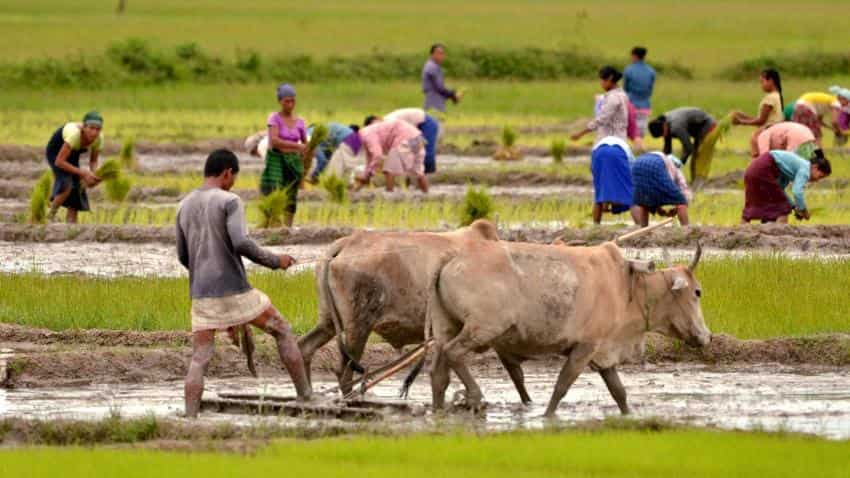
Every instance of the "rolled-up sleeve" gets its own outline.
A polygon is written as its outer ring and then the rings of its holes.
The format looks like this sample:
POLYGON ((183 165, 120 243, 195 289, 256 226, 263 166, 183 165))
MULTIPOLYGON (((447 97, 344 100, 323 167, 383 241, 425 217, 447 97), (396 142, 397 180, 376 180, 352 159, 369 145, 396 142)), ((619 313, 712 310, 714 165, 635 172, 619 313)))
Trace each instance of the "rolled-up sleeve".
POLYGON ((226 221, 227 231, 232 245, 236 253, 243 257, 247 258, 253 262, 271 269, 280 269, 280 261, 277 255, 266 249, 262 248, 247 236, 247 229, 244 206, 239 198, 235 198, 226 203, 226 221))

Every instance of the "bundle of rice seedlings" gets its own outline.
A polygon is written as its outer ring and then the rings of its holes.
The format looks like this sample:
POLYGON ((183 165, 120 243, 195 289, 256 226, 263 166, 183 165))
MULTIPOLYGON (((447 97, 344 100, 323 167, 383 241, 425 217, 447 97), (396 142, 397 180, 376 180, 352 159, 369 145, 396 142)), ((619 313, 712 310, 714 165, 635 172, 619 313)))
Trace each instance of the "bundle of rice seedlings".
POLYGON ((566 152, 566 144, 564 140, 556 139, 551 142, 550 148, 550 154, 553 158, 554 162, 558 163, 562 162, 566 152))
POLYGON ((335 174, 323 174, 320 179, 320 185, 328 194, 330 201, 339 204, 344 204, 348 202, 348 186, 346 182, 335 174))
POLYGON ((494 155, 494 159, 499 160, 518 160, 522 158, 521 154, 514 146, 516 141, 517 135, 516 131, 509 126, 505 126, 503 129, 501 138, 502 142, 501 146, 499 147, 494 155))
POLYGON ((95 175, 103 181, 109 181, 117 178, 120 176, 122 167, 120 161, 113 159, 108 159, 96 170, 95 175))
POLYGON ((478 219, 490 219, 494 211, 494 203, 492 198, 485 187, 483 186, 477 188, 470 186, 467 189, 460 214, 460 226, 467 226, 478 219))
POLYGON ((128 137, 123 143, 119 154, 119 158, 121 163, 126 170, 138 171, 138 162, 135 154, 134 141, 134 137, 128 137))
POLYGON ((105 194, 108 200, 114 202, 123 202, 127 197, 132 187, 132 180, 125 175, 122 174, 117 177, 104 183, 105 194))
POLYGON ((733 116, 731 112, 717 122, 716 131, 719 139, 723 139, 726 135, 731 129, 733 125, 733 116))
POLYGON ((287 195, 285 190, 276 190, 270 194, 259 199, 257 206, 261 215, 260 228, 278 227, 283 224, 283 217, 288 201, 287 195))
POLYGON ((315 151, 319 144, 323 142, 328 138, 329 132, 328 128, 325 124, 321 123, 317 124, 313 127, 313 130, 308 142, 308 150, 315 151))
POLYGON ((30 202, 29 222, 33 224, 40 224, 45 222, 47 218, 47 212, 52 183, 52 175, 50 171, 45 171, 39 178, 31 191, 30 202))

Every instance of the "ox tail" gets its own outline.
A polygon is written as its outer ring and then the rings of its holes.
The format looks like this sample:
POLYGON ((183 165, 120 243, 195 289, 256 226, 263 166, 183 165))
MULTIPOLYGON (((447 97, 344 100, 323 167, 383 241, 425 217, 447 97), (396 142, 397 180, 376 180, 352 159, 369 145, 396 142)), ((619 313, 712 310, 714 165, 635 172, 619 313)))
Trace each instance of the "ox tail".
POLYGON ((328 306, 329 313, 334 329, 340 354, 346 367, 348 367, 355 372, 363 374, 365 370, 363 366, 351 356, 345 343, 344 334, 345 333, 338 308, 332 291, 330 285, 330 275, 331 261, 338 256, 342 249, 342 244, 335 244, 328 253, 325 261, 321 264, 322 270, 321 269, 320 295, 322 299, 328 306))
MULTIPOLYGON (((429 298, 426 310, 426 317, 424 329, 424 344, 427 344, 431 339, 433 335, 432 326, 432 308, 436 306, 443 307, 435 303, 435 301, 440 301, 439 286, 439 280, 443 269, 452 258, 449 256, 444 256, 441 260, 429 282, 429 298)), ((399 394, 400 398, 407 398, 410 388, 421 373, 427 360, 428 355, 426 351, 413 367, 406 377, 400 390, 399 394)))

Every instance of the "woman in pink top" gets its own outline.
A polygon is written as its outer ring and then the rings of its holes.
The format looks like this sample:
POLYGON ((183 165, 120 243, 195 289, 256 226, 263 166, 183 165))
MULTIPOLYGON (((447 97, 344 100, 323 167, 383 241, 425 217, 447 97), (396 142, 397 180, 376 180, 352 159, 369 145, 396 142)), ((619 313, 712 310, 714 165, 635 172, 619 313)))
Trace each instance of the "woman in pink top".
POLYGON ((359 134, 366 152, 367 161, 364 173, 356 178, 358 189, 369 183, 370 179, 381 165, 386 179, 386 190, 390 192, 394 191, 395 177, 402 175, 416 178, 418 188, 424 192, 428 192, 428 182, 425 175, 424 168, 425 149, 422 134, 417 128, 402 120, 378 120, 359 130, 359 134))
POLYGON ((305 122, 295 114, 295 90, 290 84, 281 84, 277 89, 277 97, 282 109, 270 115, 267 120, 269 147, 265 157, 265 166, 260 179, 260 192, 264 197, 276 190, 285 190, 287 195, 286 211, 284 219, 286 227, 291 227, 296 210, 298 190, 304 175, 304 157, 308 156, 307 147, 307 138, 305 122))
POLYGON ((794 122, 782 122, 774 125, 760 134, 758 138, 758 150, 759 156, 774 150, 792 151, 806 160, 810 160, 816 149, 818 149, 816 138, 810 128, 802 124, 794 122))

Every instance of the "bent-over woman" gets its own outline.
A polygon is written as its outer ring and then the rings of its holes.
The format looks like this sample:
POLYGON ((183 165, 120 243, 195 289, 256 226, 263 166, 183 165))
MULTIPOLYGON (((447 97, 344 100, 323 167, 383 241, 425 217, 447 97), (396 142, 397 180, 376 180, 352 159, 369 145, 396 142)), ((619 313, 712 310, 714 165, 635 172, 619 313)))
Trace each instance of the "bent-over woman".
POLYGON ((822 150, 816 150, 812 160, 808 161, 792 152, 786 151, 773 151, 764 154, 750 163, 745 173, 745 206, 743 210, 741 223, 746 224, 753 220, 758 220, 763 223, 770 222, 788 223, 788 214, 794 211, 798 219, 810 219, 810 212, 807 207, 804 196, 804 189, 807 183, 819 181, 831 174, 831 165, 823 155, 822 150), (793 197, 786 194, 785 189, 791 184, 793 197))
POLYGON ((692 198, 692 194, 680 169, 683 164, 674 156, 665 154, 661 152, 651 152, 639 156, 632 165, 632 176, 634 191, 632 214, 636 224, 642 227, 648 226, 650 213, 671 217, 677 216, 681 226, 689 226, 688 205, 692 198), (664 206, 671 206, 670 210, 665 210, 664 206))
POLYGON ((613 136, 608 136, 599 140, 593 148, 591 156, 591 169, 594 187, 594 203, 592 214, 594 224, 600 224, 603 212, 609 212, 613 214, 618 214, 631 210, 634 192, 630 167, 630 161, 634 158, 628 145, 623 139, 613 136))

